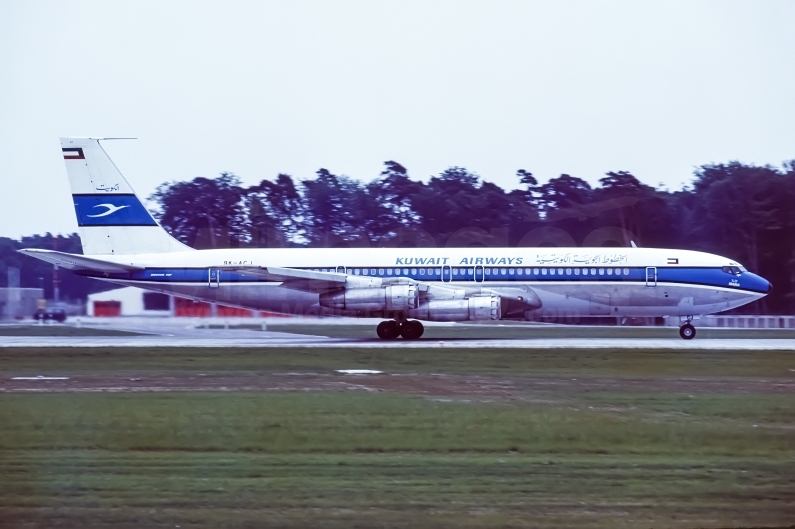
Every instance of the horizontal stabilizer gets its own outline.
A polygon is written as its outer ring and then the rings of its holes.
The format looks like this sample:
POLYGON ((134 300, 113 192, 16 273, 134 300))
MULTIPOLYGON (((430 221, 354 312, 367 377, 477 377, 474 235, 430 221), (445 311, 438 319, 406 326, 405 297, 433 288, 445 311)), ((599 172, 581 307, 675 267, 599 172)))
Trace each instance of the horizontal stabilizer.
POLYGON ((121 264, 100 260, 79 255, 43 249, 21 249, 19 252, 63 268, 71 270, 90 270, 105 273, 123 273, 141 270, 145 268, 132 265, 121 264))

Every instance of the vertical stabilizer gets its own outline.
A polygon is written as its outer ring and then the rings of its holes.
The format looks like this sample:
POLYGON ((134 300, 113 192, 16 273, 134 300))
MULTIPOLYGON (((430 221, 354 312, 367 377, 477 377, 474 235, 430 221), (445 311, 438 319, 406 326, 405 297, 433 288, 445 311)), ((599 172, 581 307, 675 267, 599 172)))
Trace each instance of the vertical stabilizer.
POLYGON ((73 198, 84 255, 160 253, 183 251, 192 249, 169 235, 155 220, 144 206, 100 144, 98 138, 61 138, 62 149, 73 198))

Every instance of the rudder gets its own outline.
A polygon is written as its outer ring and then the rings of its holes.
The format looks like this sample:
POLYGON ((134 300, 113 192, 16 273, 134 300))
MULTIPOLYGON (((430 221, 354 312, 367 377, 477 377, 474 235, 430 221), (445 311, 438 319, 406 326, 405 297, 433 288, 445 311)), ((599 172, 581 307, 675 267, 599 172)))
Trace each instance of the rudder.
POLYGON ((62 150, 69 179, 84 255, 107 255, 160 253, 192 250, 169 235, 149 213, 126 180, 99 143, 101 138, 61 138, 62 150))

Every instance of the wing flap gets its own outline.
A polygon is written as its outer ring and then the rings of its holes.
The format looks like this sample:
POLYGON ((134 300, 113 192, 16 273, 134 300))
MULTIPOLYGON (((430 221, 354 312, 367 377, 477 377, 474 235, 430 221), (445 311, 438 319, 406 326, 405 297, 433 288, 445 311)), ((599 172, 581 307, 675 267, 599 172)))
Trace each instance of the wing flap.
POLYGON ((334 272, 317 272, 313 270, 304 270, 274 267, 234 267, 232 268, 224 268, 237 271, 269 281, 282 282, 285 287, 306 292, 320 293, 341 288, 346 286, 348 275, 334 272))
POLYGON ((130 265, 115 263, 74 254, 43 249, 22 249, 18 252, 69 270, 90 270, 105 273, 125 273, 142 270, 145 268, 130 264, 130 265))

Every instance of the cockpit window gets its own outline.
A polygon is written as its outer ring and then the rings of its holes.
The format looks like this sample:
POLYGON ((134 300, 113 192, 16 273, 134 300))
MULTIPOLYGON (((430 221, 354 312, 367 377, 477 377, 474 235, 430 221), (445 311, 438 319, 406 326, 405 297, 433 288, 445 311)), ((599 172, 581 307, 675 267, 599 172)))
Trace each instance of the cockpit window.
POLYGON ((734 275, 740 275, 746 269, 741 269, 741 267, 737 266, 725 266, 721 269, 726 273, 734 275))

